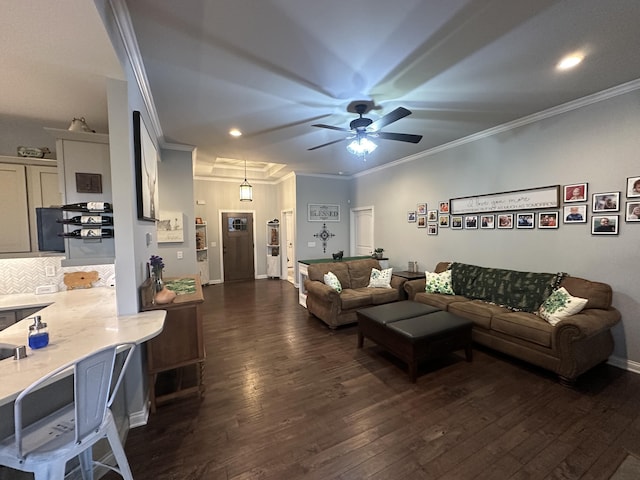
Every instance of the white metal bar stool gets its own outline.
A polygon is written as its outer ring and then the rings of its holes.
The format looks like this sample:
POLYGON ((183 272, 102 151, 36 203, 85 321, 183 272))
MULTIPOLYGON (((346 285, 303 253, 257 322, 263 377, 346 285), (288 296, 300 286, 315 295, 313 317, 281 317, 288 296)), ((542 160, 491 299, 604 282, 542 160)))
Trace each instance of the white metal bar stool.
POLYGON ((15 400, 14 413, 14 434, 0 441, 0 464, 18 470, 34 473, 35 480, 64 480, 66 461, 79 456, 83 480, 92 480, 94 463, 116 471, 126 480, 134 480, 110 409, 136 344, 125 344, 106 347, 56 369, 27 387, 15 400), (27 426, 22 425, 22 405, 24 398, 47 383, 54 377, 67 369, 73 369, 74 379, 74 401, 51 414, 27 426), (101 438, 107 438, 119 468, 94 462, 92 457, 92 446, 101 438), (126 358, 112 389, 116 355, 119 351, 125 351, 126 358))

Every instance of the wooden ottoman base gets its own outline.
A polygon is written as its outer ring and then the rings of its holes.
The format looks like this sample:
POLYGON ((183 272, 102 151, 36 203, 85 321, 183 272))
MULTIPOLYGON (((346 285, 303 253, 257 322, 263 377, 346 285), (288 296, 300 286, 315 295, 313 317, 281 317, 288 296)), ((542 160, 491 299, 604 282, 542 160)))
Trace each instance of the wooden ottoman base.
MULTIPOLYGON (((418 366, 421 361, 442 356, 459 349, 464 349, 467 362, 472 360, 472 340, 471 336, 472 322, 464 319, 445 311, 437 311, 419 316, 392 321, 385 319, 380 315, 372 315, 365 311, 358 311, 358 348, 363 348, 364 338, 368 338, 403 361, 408 365, 410 380, 415 383, 417 376, 418 366)), ((376 306, 365 310, 374 310, 376 306)))

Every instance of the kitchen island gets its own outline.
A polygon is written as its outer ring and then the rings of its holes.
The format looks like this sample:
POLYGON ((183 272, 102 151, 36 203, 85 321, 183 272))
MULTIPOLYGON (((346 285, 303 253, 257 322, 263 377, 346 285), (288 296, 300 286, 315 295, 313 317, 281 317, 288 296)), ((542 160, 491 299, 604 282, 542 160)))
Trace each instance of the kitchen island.
MULTIPOLYGON (((41 302, 50 304, 37 313, 48 326, 50 341, 48 346, 41 349, 33 350, 27 347, 27 357, 16 361, 11 357, 0 361, 0 406, 12 402, 22 390, 36 380, 58 367, 108 345, 130 342, 142 343, 156 336, 162 331, 166 312, 161 310, 152 311, 129 315, 117 315, 115 289, 108 287, 66 291, 44 295, 7 295, 0 297, 0 308, 22 308, 35 305, 41 302)), ((27 318, 12 325, 0 332, 0 344, 19 345, 28 345, 28 326, 33 322, 27 318)))

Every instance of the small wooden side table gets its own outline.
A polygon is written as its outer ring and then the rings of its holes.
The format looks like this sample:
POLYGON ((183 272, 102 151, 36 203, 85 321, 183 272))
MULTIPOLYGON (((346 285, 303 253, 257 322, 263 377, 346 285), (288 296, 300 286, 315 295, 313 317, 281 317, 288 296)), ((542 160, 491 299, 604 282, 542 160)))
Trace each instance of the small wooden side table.
MULTIPOLYGON (((193 278, 195 282, 195 292, 177 296, 171 304, 151 304, 151 297, 148 293, 149 287, 153 288, 148 279, 141 287, 141 311, 154 310, 167 310, 163 332, 147 342, 147 366, 149 381, 149 391, 151 412, 155 413, 157 404, 180 397, 196 393, 203 397, 205 389, 203 379, 206 354, 204 346, 202 304, 204 299, 199 275, 180 278, 193 278), (155 390, 159 373, 175 370, 176 382, 172 391, 159 393, 155 390), (195 385, 183 386, 183 368, 193 366, 197 368, 195 385)), ((167 282, 178 279, 168 278, 167 282)))
POLYGON ((425 273, 423 272, 419 272, 399 271, 393 271, 392 274, 404 278, 408 280, 413 280, 418 279, 425 278, 425 273))

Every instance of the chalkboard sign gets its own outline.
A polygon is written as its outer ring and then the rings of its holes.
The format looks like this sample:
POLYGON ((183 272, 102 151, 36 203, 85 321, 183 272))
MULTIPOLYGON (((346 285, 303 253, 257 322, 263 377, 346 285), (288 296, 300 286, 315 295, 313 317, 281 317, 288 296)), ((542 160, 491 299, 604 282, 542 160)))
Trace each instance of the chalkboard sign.
POLYGON ((450 213, 454 215, 489 212, 558 208, 560 203, 560 185, 554 185, 545 187, 483 195, 454 198, 450 199, 450 213))

